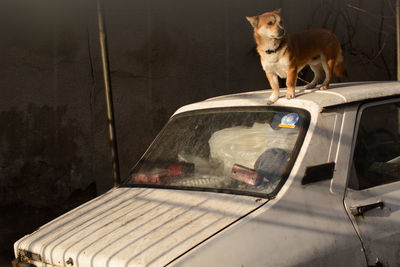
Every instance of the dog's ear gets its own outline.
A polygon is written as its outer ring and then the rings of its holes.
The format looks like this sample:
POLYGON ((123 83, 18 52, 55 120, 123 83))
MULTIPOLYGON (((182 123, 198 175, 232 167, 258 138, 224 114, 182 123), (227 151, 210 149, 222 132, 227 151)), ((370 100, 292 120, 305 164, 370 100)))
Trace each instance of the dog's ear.
POLYGON ((254 16, 250 17, 246 16, 246 19, 249 21, 253 28, 256 28, 258 24, 259 18, 258 16, 254 16))
POLYGON ((279 14, 281 14, 282 8, 280 8, 274 11, 272 12, 279 14))

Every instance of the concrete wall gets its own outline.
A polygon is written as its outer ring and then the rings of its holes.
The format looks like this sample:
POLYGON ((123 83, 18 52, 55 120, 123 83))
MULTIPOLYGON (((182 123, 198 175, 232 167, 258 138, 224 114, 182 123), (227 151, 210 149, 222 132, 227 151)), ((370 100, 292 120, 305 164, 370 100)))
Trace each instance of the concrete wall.
MULTIPOLYGON (((268 87, 256 53, 251 28, 245 17, 282 7, 286 26, 290 33, 314 27, 326 27, 336 32, 343 46, 349 74, 347 81, 395 79, 395 63, 394 1, 296 0, 253 0, 249 1, 229 0, 212 1, 162 0, 139 1, 125 0, 104 1, 121 168, 122 178, 139 158, 171 114, 181 105, 222 94, 262 89, 268 87)), ((0 78, 0 174, 1 202, 6 203, 21 201, 37 206, 52 205, 52 200, 65 199, 73 192, 95 182, 100 194, 112 186, 111 170, 106 123, 106 114, 97 29, 96 4, 93 0, 80 1, 52 0, 29 1, 25 0, 2 0, 0 4, 0 78)), ((301 75, 307 80, 311 81, 310 71, 304 70, 301 75)))
POLYGON ((0 169, 1 203, 9 203, 23 201, 35 206, 45 206, 53 204, 55 200, 65 199, 75 190, 87 187, 95 178, 97 168, 104 172, 110 171, 100 163, 109 160, 104 151, 105 127, 102 89, 95 84, 101 79, 94 76, 92 53, 99 53, 92 46, 91 34, 95 34, 95 29, 90 26, 94 16, 93 3, 43 0, 44 1, 1 1, 0 6, 0 24, 1 40, 0 71, 1 75, 0 84, 0 169))

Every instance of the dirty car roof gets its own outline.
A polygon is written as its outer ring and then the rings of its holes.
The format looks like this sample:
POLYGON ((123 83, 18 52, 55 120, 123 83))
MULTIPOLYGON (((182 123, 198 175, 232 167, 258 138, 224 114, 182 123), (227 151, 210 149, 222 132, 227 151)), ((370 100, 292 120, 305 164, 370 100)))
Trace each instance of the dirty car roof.
MULTIPOLYGON (((280 90, 280 98, 271 106, 280 106, 297 107, 317 110, 321 111, 325 108, 333 106, 377 98, 400 95, 400 82, 394 81, 381 81, 377 82, 357 82, 332 84, 329 90, 320 90, 314 89, 310 90, 306 90, 301 87, 296 87, 296 99, 288 100, 284 97, 286 92, 285 88, 280 90)), ((211 108, 241 106, 266 106, 268 98, 272 91, 270 90, 261 90, 257 91, 221 96, 212 98, 196 103, 185 106, 179 109, 175 114, 193 110, 211 108)))

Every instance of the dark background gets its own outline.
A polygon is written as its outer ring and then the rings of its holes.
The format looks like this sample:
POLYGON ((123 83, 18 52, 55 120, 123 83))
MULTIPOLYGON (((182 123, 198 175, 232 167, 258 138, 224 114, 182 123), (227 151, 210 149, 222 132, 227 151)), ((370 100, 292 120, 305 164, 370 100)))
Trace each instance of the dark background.
MULTIPOLYGON (((268 0, 204 0, 200 1, 182 0, 150 0, 146 1, 124 0, 108 0, 103 3, 107 32, 116 124, 122 177, 126 176, 130 167, 136 162, 158 132, 177 108, 186 104, 219 95, 268 88, 255 48, 251 27, 245 18, 282 7, 285 24, 288 31, 293 33, 310 28, 323 27, 335 31, 342 45, 349 75, 346 81, 385 80, 396 79, 396 45, 394 0, 268 0)), ((98 34, 96 4, 94 0, 77 1, 63 0, 0 0, 0 213, 0 265, 7 266, 13 257, 12 246, 13 242, 55 217, 112 187, 112 175, 98 34)), ((306 69, 299 75, 310 82, 313 75, 306 69)))

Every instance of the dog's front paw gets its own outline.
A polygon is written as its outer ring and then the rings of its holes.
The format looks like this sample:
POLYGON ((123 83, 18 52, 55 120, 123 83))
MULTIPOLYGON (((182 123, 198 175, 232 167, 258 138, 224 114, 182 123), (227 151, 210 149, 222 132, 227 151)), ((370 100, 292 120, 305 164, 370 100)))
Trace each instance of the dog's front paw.
POLYGON ((277 95, 271 94, 271 95, 267 101, 267 104, 270 105, 274 103, 278 100, 279 96, 277 95))
POLYGON ((318 89, 321 90, 325 90, 329 88, 329 85, 323 85, 318 89))
POLYGON ((293 92, 289 92, 289 90, 286 94, 286 99, 291 99, 295 97, 295 93, 293 92))

